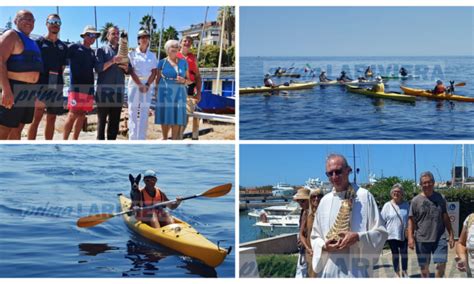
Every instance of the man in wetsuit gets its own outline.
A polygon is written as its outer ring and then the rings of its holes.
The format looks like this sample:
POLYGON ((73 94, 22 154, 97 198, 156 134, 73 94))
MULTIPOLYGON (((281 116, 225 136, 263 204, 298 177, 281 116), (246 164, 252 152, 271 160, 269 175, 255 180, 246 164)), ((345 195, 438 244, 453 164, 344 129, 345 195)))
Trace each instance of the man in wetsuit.
POLYGON ((38 80, 40 72, 43 66, 40 51, 36 43, 29 38, 29 34, 33 31, 34 27, 35 19, 32 13, 27 10, 21 10, 17 12, 14 20, 17 30, 7 30, 0 38, 0 84, 2 88, 2 98, 0 104, 0 140, 21 138, 21 130, 25 124, 31 123, 33 119, 35 90, 34 85, 38 80))
POLYGON ((401 67, 401 69, 399 71, 400 75, 404 77, 408 76, 408 74, 407 70, 403 67, 401 67))
POLYGON ((353 81, 352 79, 347 76, 345 71, 341 71, 341 76, 337 79, 338 81, 347 82, 353 81))
POLYGON ((326 72, 327 71, 322 71, 320 75, 319 76, 319 81, 322 82, 328 82, 333 81, 327 77, 326 72))
POLYGON ((63 103, 63 85, 64 87, 63 71, 67 62, 67 46, 58 37, 60 30, 61 20, 58 14, 50 14, 46 20, 47 34, 36 41, 41 51, 42 59, 44 64, 44 68, 40 75, 38 83, 38 92, 35 107, 35 112, 33 121, 28 130, 28 140, 36 140, 38 127, 45 111, 47 112, 45 131, 44 135, 46 140, 52 140, 54 135, 56 116, 64 112, 63 103))

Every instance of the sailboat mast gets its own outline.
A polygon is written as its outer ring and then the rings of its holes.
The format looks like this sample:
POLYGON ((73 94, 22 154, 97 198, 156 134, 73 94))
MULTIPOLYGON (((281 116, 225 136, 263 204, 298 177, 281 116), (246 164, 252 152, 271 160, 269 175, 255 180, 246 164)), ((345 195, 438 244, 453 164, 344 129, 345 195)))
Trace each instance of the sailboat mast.
POLYGON ((162 14, 161 33, 160 31, 160 33, 159 44, 157 52, 157 56, 158 62, 160 59, 160 52, 162 44, 162 41, 164 29, 164 25, 165 11, 165 7, 163 7, 162 14))
MULTIPOLYGON (((414 144, 413 147, 414 163, 414 178, 415 184, 416 186, 417 181, 417 174, 416 157, 416 144, 414 144)), ((414 192, 416 189, 416 187, 415 185, 414 192)))
POLYGON ((223 47, 224 36, 225 28, 225 23, 227 7, 225 5, 223 9, 222 22, 222 23, 220 39, 220 49, 219 53, 218 66, 216 82, 217 82, 214 87, 215 87, 215 89, 213 93, 216 94, 221 95, 221 89, 219 90, 218 86, 219 86, 218 82, 220 81, 221 63, 222 59, 223 47))
POLYGON ((202 26, 201 35, 199 41, 197 55, 197 62, 199 62, 201 48, 203 37, 204 39, 204 33, 205 27, 207 20, 208 13, 209 9, 209 6, 207 6, 206 9, 204 21, 202 26))
POLYGON ((356 159, 355 148, 355 144, 353 144, 353 158, 354 174, 354 183, 357 183, 357 174, 356 159))
MULTIPOLYGON (((94 6, 94 10, 95 26, 96 30, 98 29, 97 24, 97 17, 96 6, 94 6)), ((98 49, 98 40, 96 40, 96 49, 98 49)))
POLYGON ((462 178, 461 187, 464 187, 465 179, 465 145, 463 144, 461 145, 462 153, 462 170, 461 175, 462 173, 462 178))

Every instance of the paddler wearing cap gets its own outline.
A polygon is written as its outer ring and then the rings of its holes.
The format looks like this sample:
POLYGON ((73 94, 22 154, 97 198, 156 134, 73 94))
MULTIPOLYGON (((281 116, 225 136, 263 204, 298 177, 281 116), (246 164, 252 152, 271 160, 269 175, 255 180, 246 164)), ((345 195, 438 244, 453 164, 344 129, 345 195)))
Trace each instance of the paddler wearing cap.
MULTIPOLYGON (((157 181, 156 173, 152 170, 147 170, 144 174, 145 187, 140 190, 140 207, 151 206, 151 205, 167 201, 169 200, 165 193, 161 191, 161 188, 155 186, 157 181)), ((173 220, 169 213, 163 208, 152 208, 154 209, 141 210, 136 212, 136 217, 143 222, 154 228, 159 228, 173 223, 173 220)), ((167 208, 173 210, 179 206, 181 202, 181 197, 177 197, 176 202, 166 205, 167 208)))
POLYGON ((385 92, 383 80, 381 76, 377 76, 376 79, 377 84, 376 84, 372 86, 371 91, 376 92, 384 93, 385 92))
POLYGON ((157 74, 157 66, 158 62, 154 53, 149 50, 150 42, 150 34, 145 30, 140 30, 137 35, 138 47, 135 49, 129 52, 128 56, 130 61, 131 66, 130 73, 132 80, 129 80, 128 85, 129 136, 129 140, 146 140, 148 122, 148 114, 153 94, 153 83, 157 74))
POLYGON ((307 243, 306 239, 307 235, 306 224, 308 216, 309 208, 309 198, 310 190, 306 188, 300 188, 297 192, 293 197, 293 200, 297 202, 301 208, 299 223, 299 232, 297 240, 297 244, 299 248, 299 253, 297 265, 295 278, 304 278, 308 277, 308 266, 305 255, 308 247, 310 248, 310 244, 307 243))

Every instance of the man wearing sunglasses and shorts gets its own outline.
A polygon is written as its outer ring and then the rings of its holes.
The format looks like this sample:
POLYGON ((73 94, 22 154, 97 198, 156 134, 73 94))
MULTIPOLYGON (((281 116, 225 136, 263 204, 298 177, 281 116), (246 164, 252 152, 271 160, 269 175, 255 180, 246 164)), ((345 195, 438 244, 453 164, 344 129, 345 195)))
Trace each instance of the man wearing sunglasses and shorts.
POLYGON ((313 225, 311 236, 311 243, 313 254, 312 269, 322 278, 355 277, 371 277, 373 273, 373 267, 380 255, 388 235, 373 195, 366 189, 360 187, 354 183, 349 183, 349 176, 352 170, 344 156, 337 154, 330 154, 326 161, 326 175, 333 186, 332 193, 328 193, 321 199, 313 225))
POLYGON ((87 113, 93 110, 94 96, 94 70, 97 63, 95 54, 91 47, 100 34, 94 26, 86 26, 83 32, 80 36, 83 38, 83 42, 79 44, 72 44, 68 50, 68 58, 70 69, 70 87, 68 97, 68 106, 69 112, 68 117, 64 126, 63 139, 67 140, 73 128, 74 128, 73 140, 77 140, 84 123, 85 119, 87 113))
POLYGON ((48 31, 47 35, 36 40, 41 52, 43 63, 43 70, 40 74, 38 85, 37 99, 35 105, 34 119, 28 130, 28 140, 36 140, 38 127, 45 111, 47 112, 45 131, 44 135, 46 140, 52 140, 54 135, 56 117, 64 112, 63 103, 63 88, 64 84, 63 73, 67 60, 67 45, 62 42, 59 38, 59 34, 61 25, 61 20, 58 14, 50 14, 46 20, 46 26, 48 31))

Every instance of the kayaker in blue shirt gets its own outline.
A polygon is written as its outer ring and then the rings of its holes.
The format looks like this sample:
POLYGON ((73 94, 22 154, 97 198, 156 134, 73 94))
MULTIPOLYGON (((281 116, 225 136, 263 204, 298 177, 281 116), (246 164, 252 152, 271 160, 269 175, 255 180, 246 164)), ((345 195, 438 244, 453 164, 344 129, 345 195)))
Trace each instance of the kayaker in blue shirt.
POLYGON ((354 81, 349 77, 347 76, 345 71, 342 71, 341 74, 341 76, 337 79, 338 81, 347 82, 354 81))
POLYGON ((326 76, 326 71, 322 71, 320 75, 319 76, 319 81, 322 82, 328 82, 333 81, 326 76))

